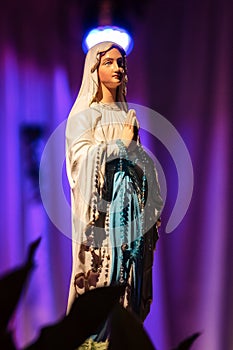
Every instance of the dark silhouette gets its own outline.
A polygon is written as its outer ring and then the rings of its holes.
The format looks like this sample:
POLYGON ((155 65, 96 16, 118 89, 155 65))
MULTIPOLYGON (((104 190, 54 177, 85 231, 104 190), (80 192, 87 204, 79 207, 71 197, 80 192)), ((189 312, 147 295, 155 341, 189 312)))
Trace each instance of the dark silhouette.
POLYGON ((124 287, 120 286, 114 287, 105 287, 99 288, 86 292, 75 300, 68 315, 63 318, 60 322, 42 329, 39 339, 33 344, 24 350, 49 350, 53 349, 68 350, 74 350, 84 342, 88 337, 97 332, 100 325, 104 322, 115 305, 118 304, 120 297, 124 291, 124 287))
POLYGON ((194 341, 199 337, 201 333, 199 332, 197 332, 195 333, 183 341, 178 345, 179 346, 173 349, 174 350, 186 350, 190 349, 194 341))
POLYGON ((119 305, 117 305, 114 309, 111 316, 111 330, 109 346, 108 350, 119 350, 138 349, 155 350, 155 349, 150 339, 143 328, 142 324, 139 320, 135 314, 135 316, 131 313, 127 312, 124 308, 119 305))
POLYGON ((0 282, 0 348, 6 350, 11 350, 16 349, 11 334, 8 330, 8 325, 11 318, 15 310, 30 273, 35 266, 34 261, 35 252, 39 245, 42 237, 40 237, 32 243, 29 247, 26 262, 21 266, 13 270, 1 277, 0 282))
MULTIPOLYGON (((132 349, 137 350, 151 350, 155 349, 138 318, 123 308, 119 303, 120 298, 124 294, 125 286, 108 286, 94 289, 85 293, 77 298, 72 305, 69 314, 55 324, 42 328, 39 338, 32 344, 21 350, 75 350, 88 338, 93 334, 95 334, 104 322, 109 318, 110 322, 110 327, 109 350, 128 350, 132 349)), ((15 310, 27 281, 31 272, 35 266, 34 259, 36 251, 40 243, 41 239, 40 237, 30 244, 28 251, 26 262, 21 266, 4 275, 0 280, 0 350, 17 350, 13 340, 12 334, 8 330, 9 322, 15 310)), ((195 333, 180 344, 175 350, 188 350, 199 335, 201 333, 195 333)))

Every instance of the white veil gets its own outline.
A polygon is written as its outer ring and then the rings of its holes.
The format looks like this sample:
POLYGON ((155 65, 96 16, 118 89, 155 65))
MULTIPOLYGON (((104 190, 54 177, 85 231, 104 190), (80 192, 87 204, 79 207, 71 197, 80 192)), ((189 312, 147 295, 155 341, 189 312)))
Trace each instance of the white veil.
POLYGON ((84 67, 83 76, 81 86, 78 95, 74 104, 70 112, 70 116, 78 113, 89 108, 92 102, 97 101, 96 99, 99 86, 98 75, 98 68, 100 61, 101 57, 101 53, 104 53, 108 51, 112 48, 117 48, 121 53, 123 57, 124 67, 124 74, 122 84, 118 87, 117 96, 117 102, 122 104, 123 109, 127 111, 126 97, 127 70, 126 72, 126 55, 124 49, 120 46, 113 42, 108 41, 99 43, 92 47, 88 52, 86 56, 84 67))

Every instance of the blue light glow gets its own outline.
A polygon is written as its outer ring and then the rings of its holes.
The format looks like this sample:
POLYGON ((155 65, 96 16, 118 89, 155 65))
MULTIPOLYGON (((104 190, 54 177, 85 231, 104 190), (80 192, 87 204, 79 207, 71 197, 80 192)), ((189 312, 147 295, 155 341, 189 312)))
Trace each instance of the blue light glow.
POLYGON ((125 51, 127 55, 130 53, 133 47, 133 40, 131 36, 125 29, 114 26, 101 26, 96 28, 89 31, 84 37, 82 46, 85 53, 93 46, 98 43, 106 41, 111 41, 116 43, 122 47, 125 51))

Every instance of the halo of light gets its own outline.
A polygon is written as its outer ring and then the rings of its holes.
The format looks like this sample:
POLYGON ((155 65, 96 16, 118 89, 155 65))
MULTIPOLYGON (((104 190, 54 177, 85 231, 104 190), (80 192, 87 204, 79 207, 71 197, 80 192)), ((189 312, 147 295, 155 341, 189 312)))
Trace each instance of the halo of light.
POLYGON ((86 54, 88 50, 95 45, 101 42, 107 41, 111 41, 114 42, 122 47, 125 51, 127 55, 132 51, 133 45, 133 40, 129 32, 122 28, 115 26, 100 26, 98 27, 93 29, 88 32, 84 37, 82 45, 83 49, 83 50, 86 54))

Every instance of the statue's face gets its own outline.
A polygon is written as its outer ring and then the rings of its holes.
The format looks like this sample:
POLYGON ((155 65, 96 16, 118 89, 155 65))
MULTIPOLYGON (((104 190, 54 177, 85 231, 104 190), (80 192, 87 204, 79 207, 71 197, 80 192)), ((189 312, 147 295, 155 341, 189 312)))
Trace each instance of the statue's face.
POLYGON ((118 49, 114 48, 112 48, 112 49, 106 52, 101 58, 98 70, 98 74, 100 83, 104 85, 108 88, 113 89, 117 88, 122 82, 124 72, 123 65, 123 58, 121 54, 118 49))

